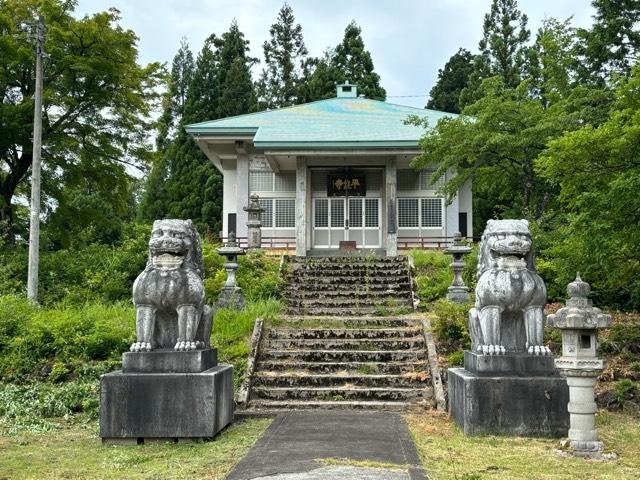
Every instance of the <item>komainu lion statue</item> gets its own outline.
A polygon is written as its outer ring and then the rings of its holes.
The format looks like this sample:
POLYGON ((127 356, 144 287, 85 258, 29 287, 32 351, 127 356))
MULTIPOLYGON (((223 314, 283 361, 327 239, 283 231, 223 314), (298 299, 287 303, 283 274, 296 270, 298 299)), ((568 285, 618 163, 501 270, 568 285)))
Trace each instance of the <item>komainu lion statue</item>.
POLYGON ((205 294, 203 282, 204 267, 200 237, 190 220, 181 220, 167 219, 154 222, 149 242, 148 261, 145 269, 137 278, 133 286, 133 299, 136 309, 136 330, 137 340, 129 349, 134 352, 171 348, 181 351, 209 348, 212 325, 212 310, 205 302, 205 294))
POLYGON ((548 355, 551 351, 543 345, 544 307, 546 303, 546 290, 544 282, 536 272, 529 226, 527 220, 489 220, 481 240, 477 271, 477 279, 475 307, 469 311, 469 327, 472 340, 472 350, 482 354, 495 355, 510 353, 527 353, 537 355, 548 355))

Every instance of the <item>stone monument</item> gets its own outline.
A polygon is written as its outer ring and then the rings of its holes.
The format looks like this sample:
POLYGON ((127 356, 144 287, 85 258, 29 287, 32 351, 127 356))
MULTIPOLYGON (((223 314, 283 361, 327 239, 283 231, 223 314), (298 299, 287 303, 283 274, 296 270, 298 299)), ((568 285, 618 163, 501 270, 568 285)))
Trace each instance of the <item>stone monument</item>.
POLYGON ((466 434, 509 434, 523 436, 566 436, 569 420, 566 406, 569 397, 566 382, 558 374, 548 348, 543 345, 544 309, 546 302, 546 289, 543 281, 536 272, 531 238, 527 220, 489 220, 481 241, 478 263, 475 307, 469 311, 469 329, 473 349, 464 352, 464 368, 449 369, 449 409, 453 418, 466 434))
POLYGON ((462 243, 462 237, 460 232, 455 232, 454 239, 452 245, 443 250, 445 254, 449 254, 453 256, 453 260, 450 266, 454 273, 454 278, 452 284, 448 288, 446 298, 456 303, 465 303, 469 301, 469 288, 465 285, 462 277, 462 273, 465 266, 463 257, 471 252, 472 248, 462 243))
POLYGON ((142 443, 146 439, 168 439, 177 440, 211 438, 233 420, 233 366, 217 364, 217 351, 210 346, 212 323, 212 309, 206 304, 203 281, 204 269, 200 237, 190 220, 159 220, 154 223, 149 244, 147 266, 133 284, 133 298, 136 309, 136 341, 131 345, 130 352, 124 353, 122 370, 103 375, 100 384, 100 435, 106 443, 142 443))
POLYGON ((250 195, 249 205, 243 208, 248 214, 248 219, 247 223, 248 231, 248 249, 260 249, 262 244, 261 237, 261 215, 266 209, 259 204, 259 196, 254 193, 250 195))
POLYGON ((228 242, 222 247, 217 249, 217 253, 225 257, 224 267, 227 274, 227 278, 218 298, 217 306, 221 308, 232 308, 239 310, 243 308, 245 304, 244 297, 242 293, 242 289, 236 284, 236 272, 238 268, 238 255, 244 255, 247 253, 237 245, 235 234, 231 232, 228 238, 228 242))
POLYGON ((561 329, 562 335, 563 355, 554 361, 562 376, 566 377, 569 388, 570 401, 568 407, 570 418, 569 441, 572 452, 575 456, 594 458, 602 458, 603 444, 599 441, 595 426, 595 414, 597 410, 594 391, 597 378, 605 367, 605 361, 597 357, 598 343, 597 332, 599 328, 608 328, 611 324, 611 316, 603 313, 597 308, 593 307, 589 299, 590 287, 577 273, 576 279, 567 285, 568 303, 556 313, 548 316, 548 324, 561 329))

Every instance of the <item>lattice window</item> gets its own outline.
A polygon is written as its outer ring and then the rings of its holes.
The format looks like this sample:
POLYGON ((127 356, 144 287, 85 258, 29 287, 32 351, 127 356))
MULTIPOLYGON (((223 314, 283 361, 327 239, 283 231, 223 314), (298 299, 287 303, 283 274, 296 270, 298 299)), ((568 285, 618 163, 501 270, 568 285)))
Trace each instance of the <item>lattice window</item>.
POLYGON ((349 199, 349 227, 358 228, 362 228, 363 216, 363 208, 362 199, 349 199))
POLYGON ((274 192, 295 192, 296 188, 296 172, 287 172, 285 173, 279 173, 275 174, 274 185, 274 192))
POLYGON ((261 214, 261 221, 262 227, 270 228, 273 227, 273 199, 259 199, 259 205, 265 209, 261 214))
POLYGON ((249 187, 251 192, 273 192, 273 173, 271 172, 249 171, 249 187))
POLYGON ((426 169, 421 171, 420 170, 419 179, 419 185, 421 190, 436 190, 441 187, 444 183, 444 176, 441 177, 432 185, 429 183, 432 176, 436 169, 426 169))
POLYGON ((423 198, 421 201, 421 219, 422 227, 431 228, 442 228, 442 199, 438 198, 423 198))
POLYGON ((328 228, 328 199, 316 199, 315 202, 314 225, 317 228, 328 228))
POLYGON ((336 228, 344 227, 344 199, 331 199, 331 227, 336 228))
POLYGON ((407 228, 418 227, 419 221, 419 208, 418 199, 414 198, 398 199, 398 226, 401 228, 407 228))
POLYGON ((376 228, 379 226, 379 203, 378 199, 365 199, 365 227, 376 228))
POLYGON ((275 199, 275 224, 276 228, 295 228, 295 199, 275 199))

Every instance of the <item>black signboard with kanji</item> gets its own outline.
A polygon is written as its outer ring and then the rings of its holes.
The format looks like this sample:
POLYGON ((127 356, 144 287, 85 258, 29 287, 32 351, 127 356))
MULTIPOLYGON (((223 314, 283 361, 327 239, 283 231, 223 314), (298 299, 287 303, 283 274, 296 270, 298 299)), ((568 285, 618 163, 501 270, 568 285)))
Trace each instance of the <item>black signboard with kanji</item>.
POLYGON ((366 188, 365 175, 349 174, 334 174, 328 175, 327 182, 327 193, 328 197, 345 196, 362 197, 366 196, 366 188))

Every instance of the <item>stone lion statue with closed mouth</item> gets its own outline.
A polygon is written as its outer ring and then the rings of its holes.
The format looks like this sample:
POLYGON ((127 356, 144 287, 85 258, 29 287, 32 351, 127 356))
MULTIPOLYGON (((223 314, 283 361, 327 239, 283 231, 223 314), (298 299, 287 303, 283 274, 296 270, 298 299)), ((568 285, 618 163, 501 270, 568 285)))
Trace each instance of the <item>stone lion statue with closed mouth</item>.
POLYGON ((469 328, 472 340, 472 350, 481 354, 498 355, 508 353, 527 353, 537 355, 550 355, 550 350, 543 345, 544 309, 547 297, 545 284, 536 271, 528 220, 489 220, 481 240, 477 271, 477 281, 475 307, 469 311, 469 328))
POLYGON ((190 220, 165 219, 154 222, 149 242, 147 266, 133 284, 133 299, 136 309, 136 332, 137 340, 131 346, 130 350, 135 352, 172 348, 179 351, 187 351, 210 347, 210 338, 212 326, 212 310, 205 302, 205 293, 203 281, 204 267, 200 237, 190 220))

